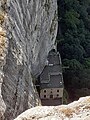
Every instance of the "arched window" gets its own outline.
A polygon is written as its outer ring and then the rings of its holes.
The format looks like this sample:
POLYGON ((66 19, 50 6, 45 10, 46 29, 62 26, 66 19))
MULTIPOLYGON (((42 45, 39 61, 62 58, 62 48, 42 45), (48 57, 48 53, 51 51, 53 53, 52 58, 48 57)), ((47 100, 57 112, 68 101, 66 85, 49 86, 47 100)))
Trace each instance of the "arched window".
POLYGON ((44 95, 44 98, 46 98, 46 95, 44 95))
POLYGON ((44 93, 46 93, 46 90, 44 90, 44 93))
POLYGON ((56 91, 59 92, 59 90, 56 91))
POLYGON ((57 94, 57 98, 59 95, 60 94, 57 94))

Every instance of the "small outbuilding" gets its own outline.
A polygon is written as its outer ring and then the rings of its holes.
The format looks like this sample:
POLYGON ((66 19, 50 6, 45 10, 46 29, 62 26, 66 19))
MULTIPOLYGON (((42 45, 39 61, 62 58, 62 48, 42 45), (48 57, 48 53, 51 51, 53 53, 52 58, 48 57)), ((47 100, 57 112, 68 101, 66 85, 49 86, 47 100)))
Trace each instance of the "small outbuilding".
POLYGON ((48 63, 45 67, 43 71, 40 76, 40 97, 42 105, 58 105, 62 104, 63 98, 63 91, 64 87, 63 82, 62 67, 60 56, 60 55, 57 51, 53 50, 51 51, 50 51, 48 55, 47 62, 48 63))

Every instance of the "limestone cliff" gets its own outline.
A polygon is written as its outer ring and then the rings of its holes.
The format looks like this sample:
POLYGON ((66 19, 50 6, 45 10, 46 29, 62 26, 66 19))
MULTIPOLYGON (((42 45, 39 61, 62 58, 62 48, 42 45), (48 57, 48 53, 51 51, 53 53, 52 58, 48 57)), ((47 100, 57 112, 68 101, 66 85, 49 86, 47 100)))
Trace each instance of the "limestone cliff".
POLYGON ((0 0, 0 120, 11 120, 21 113, 27 109, 37 105, 38 103, 38 99, 35 94, 35 91, 33 85, 31 73, 32 73, 32 75, 37 77, 41 72, 43 68, 45 65, 46 59, 49 51, 55 47, 55 41, 57 30, 57 0, 0 0))
POLYGON ((89 97, 81 98, 79 100, 72 103, 68 105, 54 106, 44 106, 32 108, 26 111, 16 118, 15 120, 90 120, 90 96, 87 96, 89 97))

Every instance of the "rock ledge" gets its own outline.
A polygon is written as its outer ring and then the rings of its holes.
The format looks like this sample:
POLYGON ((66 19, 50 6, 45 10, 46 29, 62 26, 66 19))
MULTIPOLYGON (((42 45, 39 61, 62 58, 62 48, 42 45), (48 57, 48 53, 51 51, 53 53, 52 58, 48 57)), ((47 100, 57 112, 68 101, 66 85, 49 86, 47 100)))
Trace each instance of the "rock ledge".
POLYGON ((15 119, 13 120, 90 120, 90 96, 86 96, 88 97, 83 97, 79 99, 80 100, 74 102, 67 105, 55 106, 40 106, 30 109, 29 109, 20 115, 15 119))

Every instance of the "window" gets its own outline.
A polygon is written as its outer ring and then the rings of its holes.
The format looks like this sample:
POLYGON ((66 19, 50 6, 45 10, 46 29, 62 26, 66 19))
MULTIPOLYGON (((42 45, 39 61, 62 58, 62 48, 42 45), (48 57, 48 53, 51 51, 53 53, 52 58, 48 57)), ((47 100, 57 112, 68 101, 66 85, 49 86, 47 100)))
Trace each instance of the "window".
POLYGON ((59 92, 59 90, 56 91, 59 92))
POLYGON ((57 98, 59 95, 60 94, 57 94, 57 98))
POLYGON ((46 90, 44 90, 44 93, 46 93, 46 90))
POLYGON ((46 98, 46 95, 44 95, 44 98, 46 98))
POLYGON ((53 95, 50 95, 50 98, 53 98, 53 95))

